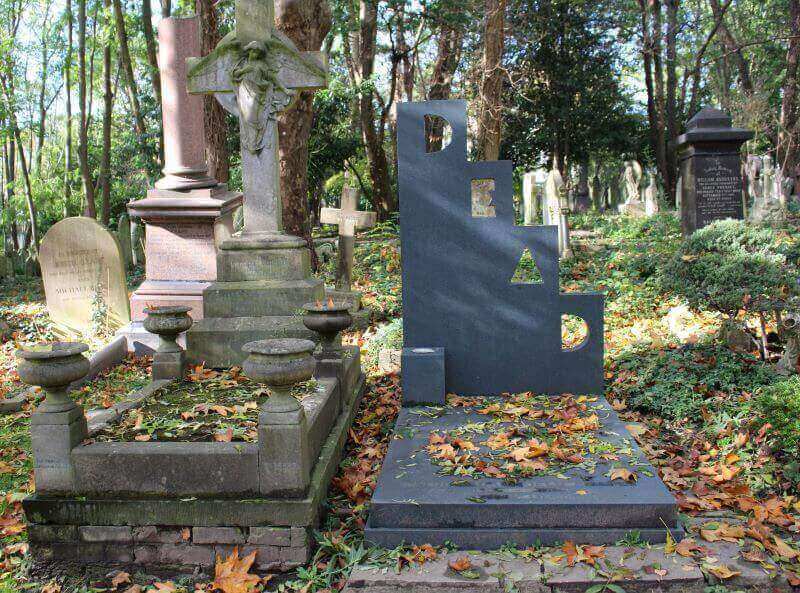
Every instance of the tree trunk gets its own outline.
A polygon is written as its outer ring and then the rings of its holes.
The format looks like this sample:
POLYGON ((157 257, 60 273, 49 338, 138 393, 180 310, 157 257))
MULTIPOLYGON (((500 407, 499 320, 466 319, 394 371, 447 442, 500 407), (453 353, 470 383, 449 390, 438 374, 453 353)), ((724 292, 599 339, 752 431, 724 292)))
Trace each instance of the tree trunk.
POLYGON ((652 35, 652 49, 654 93, 656 116, 656 133, 657 141, 655 155, 658 169, 662 177, 666 182, 671 177, 667 161, 667 138, 663 64, 662 59, 662 33, 663 25, 661 0, 649 0, 650 13, 653 20, 652 35))
MULTIPOLYGON (((152 13, 151 0, 142 0, 142 23, 146 46, 146 54, 149 67, 149 73, 153 89, 155 99, 160 113, 162 108, 162 103, 160 73, 158 65, 157 52, 157 48, 152 23, 152 13)), ((158 125, 159 135, 159 162, 163 164, 164 157, 163 154, 164 147, 163 128, 158 125)))
MULTIPOLYGON (((225 183, 229 180, 230 158, 226 142, 227 135, 226 116, 222 107, 213 96, 207 95, 204 99, 204 118, 206 157, 210 175, 221 183, 225 183)), ((200 19, 201 35, 201 48, 204 55, 210 53, 218 43, 221 37, 219 31, 216 9, 213 0, 196 0, 196 12, 200 19)))
POLYGON ((679 0, 666 0, 667 14, 666 55, 666 104, 665 108, 666 118, 666 128, 668 144, 666 148, 666 162, 669 176, 663 179, 669 203, 674 203, 677 174, 677 156, 672 142, 678 136, 677 105, 678 98, 677 93, 678 82, 677 75, 677 41, 679 0))
MULTIPOLYGON (((461 55, 461 45, 463 37, 463 31, 444 24, 441 29, 437 41, 437 52, 434 64, 430 87, 428 94, 428 100, 446 100, 450 98, 452 90, 452 83, 461 55)), ((444 131, 443 124, 439 119, 432 122, 426 122, 426 126, 431 128, 425 131, 428 142, 428 150, 435 152, 442 149, 444 131)))
POLYGON ((129 47, 128 38, 123 10, 120 0, 112 0, 117 41, 120 61, 125 77, 126 87, 134 119, 136 131, 140 138, 140 142, 144 145, 144 136, 146 132, 146 128, 139 101, 136 86, 136 82, 129 47))
MULTIPOLYGON (((104 107, 102 131, 102 152, 100 166, 101 218, 103 224, 108 227, 110 220, 110 164, 111 130, 113 104, 112 81, 111 77, 112 61, 110 44, 106 44, 103 53, 103 69, 104 107)), ((104 0, 104 5, 108 14, 112 0, 104 0)))
POLYGON ((730 58, 734 63, 738 72, 740 86, 746 96, 752 95, 753 90, 753 86, 750 74, 749 66, 744 57, 739 44, 725 23, 723 12, 719 0, 709 0, 714 18, 720 22, 719 31, 727 54, 726 58, 730 58))
MULTIPOLYGON (((386 220, 390 214, 396 210, 397 204, 392 188, 386 154, 383 144, 385 133, 385 120, 382 116, 376 131, 376 115, 372 92, 362 92, 359 105, 362 133, 372 184, 372 192, 371 201, 380 221, 386 220)), ((375 0, 360 0, 360 13, 359 58, 360 80, 365 81, 371 78, 374 72, 377 35, 377 6, 375 0)), ((394 89, 391 90, 390 101, 393 96, 394 89)))
POLYGON ((789 0, 790 37, 786 58, 786 73, 783 84, 783 93, 780 118, 780 130, 778 136, 777 152, 780 165, 784 176, 795 178, 796 168, 798 164, 798 149, 800 145, 800 126, 798 126, 798 73, 800 58, 800 0, 789 0))
POLYGON ((482 158, 487 161, 498 160, 500 148, 502 127, 502 87, 503 79, 502 60, 505 42, 504 19, 506 0, 485 0, 484 46, 483 65, 483 75, 480 93, 478 129, 478 145, 482 158))
POLYGON ((46 8, 47 12, 43 20, 41 36, 41 77, 38 100, 38 110, 37 141, 35 157, 35 169, 37 176, 41 176, 42 161, 44 144, 47 109, 46 100, 46 89, 49 67, 49 56, 47 38, 49 30, 49 19, 50 5, 48 4, 46 8))
POLYGON ((71 95, 72 91, 71 72, 73 45, 73 26, 72 5, 71 0, 66 0, 67 38, 67 44, 64 69, 65 99, 65 128, 64 151, 64 180, 65 190, 64 217, 69 217, 69 205, 71 201, 72 191, 71 179, 72 165, 72 118, 71 95))
MULTIPOLYGON (((305 238, 309 245, 315 269, 317 264, 311 233, 308 202, 308 142, 313 121, 313 103, 314 91, 302 91, 293 106, 282 113, 278 120, 280 141, 279 146, 281 186, 284 229, 290 234, 305 238)), ((276 4, 276 28, 288 36, 301 51, 315 51, 319 50, 332 25, 331 11, 326 0, 280 0, 276 4)))
MULTIPOLYGON (((14 196, 14 187, 16 179, 16 172, 15 168, 16 162, 16 149, 14 137, 12 136, 7 139, 4 143, 4 179, 5 185, 4 190, 5 200, 5 204, 10 204, 14 196)), ((18 251, 16 227, 16 222, 13 218, 10 222, 8 231, 11 235, 11 243, 14 251, 18 251)))
POLYGON ((646 0, 638 0, 640 11, 642 38, 642 52, 645 83, 647 95, 648 131, 649 142, 651 150, 654 155, 658 154, 658 150, 659 138, 657 130, 658 123, 653 76, 653 45, 651 40, 650 21, 648 6, 646 0))
POLYGON ((39 237, 35 204, 33 197, 29 171, 24 152, 23 145, 19 129, 16 121, 16 117, 12 114, 12 125, 17 145, 20 163, 20 168, 25 186, 26 203, 28 212, 29 222, 29 236, 34 248, 34 253, 38 255, 39 241, 39 237))
POLYGON ((79 165, 84 192, 85 204, 84 215, 91 218, 96 218, 96 212, 94 188, 88 161, 88 130, 87 97, 86 46, 86 0, 78 0, 78 48, 79 70, 78 78, 79 90, 79 142, 78 153, 79 165))

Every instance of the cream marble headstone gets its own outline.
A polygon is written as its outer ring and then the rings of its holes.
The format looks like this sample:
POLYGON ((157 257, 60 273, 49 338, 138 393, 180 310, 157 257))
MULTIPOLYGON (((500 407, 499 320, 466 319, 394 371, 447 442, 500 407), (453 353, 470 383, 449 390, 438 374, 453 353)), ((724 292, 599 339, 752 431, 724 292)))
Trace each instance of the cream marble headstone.
POLYGON ((42 240, 39 257, 41 267, 47 306, 51 319, 56 325, 70 333, 81 334, 91 333, 94 326, 93 314, 98 308, 94 303, 100 295, 107 311, 103 322, 110 331, 130 322, 130 310, 121 250, 118 242, 114 235, 93 219, 84 217, 74 217, 62 220, 50 229, 42 240))

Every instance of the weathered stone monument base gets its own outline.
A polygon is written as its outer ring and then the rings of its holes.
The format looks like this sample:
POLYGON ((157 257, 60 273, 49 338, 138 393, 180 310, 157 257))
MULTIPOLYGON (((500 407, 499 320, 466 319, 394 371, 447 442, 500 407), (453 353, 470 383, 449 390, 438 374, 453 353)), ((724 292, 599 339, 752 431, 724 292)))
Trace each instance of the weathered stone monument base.
POLYGON ((203 316, 202 300, 203 290, 217 279, 217 245, 229 238, 233 232, 232 211, 241 204, 242 197, 240 193, 228 191, 226 185, 222 184, 211 188, 177 191, 155 189, 148 191, 147 197, 129 204, 128 209, 131 215, 139 217, 147 224, 145 248, 146 254, 146 280, 131 296, 132 320, 141 321, 145 316, 143 310, 147 305, 158 306, 184 305, 192 307, 191 314, 195 320, 203 316))
POLYGON ((337 469, 352 421, 364 390, 365 376, 361 373, 359 348, 346 348, 340 360, 320 363, 316 377, 323 390, 302 400, 307 429, 301 436, 307 442, 309 472, 307 489, 299 496, 264 496, 260 467, 276 460, 265 459, 273 454, 291 459, 286 471, 299 471, 295 452, 266 452, 257 443, 193 442, 103 442, 73 445, 70 456, 76 489, 69 495, 57 495, 41 489, 23 502, 29 526, 28 532, 35 573, 42 574, 84 571, 86 565, 144 570, 163 570, 212 573, 216 555, 228 556, 236 545, 242 555, 257 551, 255 569, 262 571, 286 571, 308 562, 313 548, 312 531, 319 526, 320 511, 329 483, 337 469))
POLYGON ((315 335, 303 325, 300 314, 303 304, 323 300, 324 286, 322 281, 312 276, 309 250, 300 238, 281 235, 281 241, 273 239, 251 238, 246 236, 234 237, 222 243, 217 259, 218 281, 208 286, 203 295, 204 309, 203 316, 186 335, 188 355, 191 363, 204 362, 208 367, 221 368, 241 363, 245 356, 240 347, 250 341, 285 337, 315 339, 315 335))
MULTIPOLYGON (((616 449, 630 450, 627 460, 605 461, 598 457, 595 471, 576 468, 562 470, 567 479, 554 475, 537 475, 509 484, 498 478, 457 479, 461 476, 440 475, 441 468, 433 464, 425 451, 431 431, 445 434, 470 422, 485 423, 488 416, 448 406, 433 424, 427 418, 404 407, 399 416, 394 432, 410 436, 392 440, 372 502, 372 508, 366 530, 367 541, 389 548, 399 545, 443 545, 448 540, 461 549, 493 550, 512 542, 520 548, 538 544, 549 545, 567 540, 582 544, 612 544, 636 530, 643 540, 652 543, 664 542, 669 528, 673 538, 680 539, 682 531, 678 526, 678 512, 676 502, 616 414, 602 397, 592 405, 600 420, 597 439, 616 449), (606 475, 613 467, 629 466, 639 477, 634 483, 611 479, 606 475)), ((477 444, 488 435, 480 435, 471 440, 477 444)))

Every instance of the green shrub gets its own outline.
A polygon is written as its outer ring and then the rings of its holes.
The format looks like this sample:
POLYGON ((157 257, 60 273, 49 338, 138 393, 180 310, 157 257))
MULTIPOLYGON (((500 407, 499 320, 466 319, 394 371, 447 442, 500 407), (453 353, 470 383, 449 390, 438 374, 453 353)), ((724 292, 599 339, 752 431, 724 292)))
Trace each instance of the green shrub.
POLYGON ((634 352, 622 356, 614 366, 617 378, 609 387, 609 399, 626 399, 629 407, 640 411, 654 413, 671 420, 687 419, 698 426, 703 422, 701 408, 705 407, 714 412, 735 415, 741 406, 740 397, 743 392, 751 393, 773 382, 775 378, 774 371, 753 355, 736 353, 726 348, 707 344, 670 350, 634 352))
POLYGON ((796 271, 787 262, 785 247, 780 244, 775 232, 771 228, 751 226, 742 221, 727 220, 716 222, 696 232, 684 241, 677 252, 662 269, 660 280, 663 289, 685 298, 691 308, 697 311, 715 310, 733 319, 748 299, 761 297, 774 298, 787 295, 793 287, 796 271))
POLYGON ((760 414, 759 420, 764 424, 770 423, 771 427, 767 433, 774 449, 781 451, 790 457, 796 458, 800 453, 800 376, 794 376, 790 378, 776 383, 763 389, 755 401, 760 414))

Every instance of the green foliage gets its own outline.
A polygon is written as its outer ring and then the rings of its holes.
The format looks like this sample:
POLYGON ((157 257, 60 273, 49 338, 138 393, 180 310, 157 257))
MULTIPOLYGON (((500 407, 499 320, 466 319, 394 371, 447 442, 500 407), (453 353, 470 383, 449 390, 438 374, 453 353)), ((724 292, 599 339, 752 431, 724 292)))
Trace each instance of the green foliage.
POLYGON ((622 68, 620 49, 614 30, 615 24, 606 3, 583 0, 513 0, 509 5, 510 32, 506 52, 507 69, 513 82, 503 102, 510 106, 505 119, 503 155, 519 166, 540 164, 541 154, 550 155, 556 152, 571 162, 586 162, 592 154, 640 154, 645 139, 643 119, 631 109, 633 99, 623 91, 619 74, 622 68))
POLYGON ((629 406, 640 411, 654 413, 671 420, 687 420, 694 425, 703 422, 701 411, 704 407, 719 413, 738 413, 741 407, 739 396, 743 393, 751 393, 775 381, 775 375, 772 369, 752 355, 735 353, 726 348, 712 345, 702 345, 668 350, 630 352, 620 357, 614 367, 618 374, 617 379, 609 386, 607 394, 610 399, 627 400, 629 406))
POLYGON ((767 433, 774 448, 782 452, 790 459, 797 459, 800 455, 800 376, 794 376, 762 389, 764 390, 754 399, 759 413, 758 417, 762 423, 772 425, 767 433))
POLYGON ((378 327, 374 335, 369 342, 369 348, 363 355, 366 367, 371 368, 377 367, 379 352, 384 349, 401 349, 403 345, 403 327, 402 318, 396 318, 389 322, 378 327))
POLYGON ((733 318, 745 305, 748 299, 761 297, 774 298, 787 295, 793 286, 796 273, 792 266, 787 265, 786 253, 771 228, 754 227, 742 221, 725 220, 716 222, 696 232, 682 243, 678 251, 665 265, 660 278, 663 289, 685 298, 689 305, 696 310, 714 310, 733 318))

